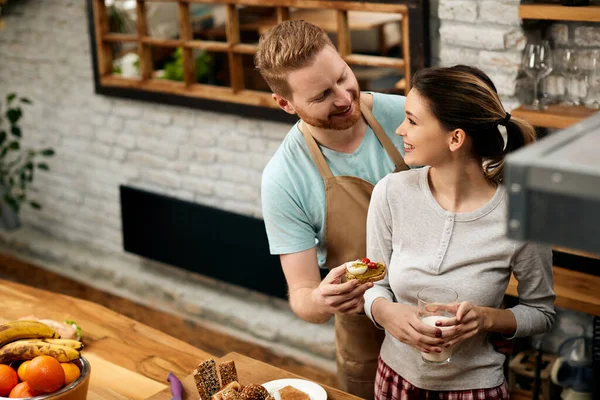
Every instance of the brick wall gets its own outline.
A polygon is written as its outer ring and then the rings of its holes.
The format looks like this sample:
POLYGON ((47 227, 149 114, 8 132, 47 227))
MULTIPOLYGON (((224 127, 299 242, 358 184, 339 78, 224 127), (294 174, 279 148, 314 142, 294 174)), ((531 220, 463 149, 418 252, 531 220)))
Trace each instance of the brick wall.
POLYGON ((433 61, 438 65, 447 66, 457 64, 467 64, 479 67, 488 74, 495 84, 507 110, 514 108, 520 103, 517 97, 517 77, 519 73, 522 53, 526 40, 518 14, 518 6, 521 0, 435 0, 439 3, 437 9, 437 20, 431 25, 439 24, 439 59, 433 61))
POLYGON ((124 253, 122 247, 120 207, 118 185, 125 184, 246 215, 260 217, 260 182, 262 170, 289 129, 289 124, 241 118, 233 115, 104 97, 94 94, 85 0, 22 0, 11 3, 10 13, 2 15, 7 27, 0 34, 0 98, 11 92, 30 98, 35 104, 24 107, 23 128, 24 146, 53 147, 57 155, 49 162, 51 171, 35 175, 35 197, 44 206, 40 212, 24 207, 21 217, 23 226, 18 232, 0 234, 0 250, 103 290, 194 320, 216 324, 230 333, 318 365, 333 368, 334 349, 332 324, 311 325, 296 318, 285 302, 124 253))

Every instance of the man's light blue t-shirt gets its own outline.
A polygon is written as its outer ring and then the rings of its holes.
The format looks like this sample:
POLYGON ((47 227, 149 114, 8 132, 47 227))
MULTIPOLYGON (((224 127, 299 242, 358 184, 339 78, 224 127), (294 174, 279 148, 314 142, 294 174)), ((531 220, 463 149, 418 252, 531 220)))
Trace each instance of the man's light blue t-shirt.
MULTIPOLYGON (((264 170, 262 177, 262 208, 271 254, 289 254, 303 251, 317 246, 318 263, 323 268, 326 260, 325 233, 325 217, 326 207, 324 182, 313 160, 303 136, 298 127, 299 122, 293 126, 264 170)), ((319 146, 334 176, 355 176, 374 184, 395 169, 394 164, 370 127, 368 127, 364 139, 357 149, 352 154, 338 152, 319 146)), ((373 97, 373 114, 393 143, 404 156, 403 142, 401 137, 395 134, 395 130, 404 120, 405 96, 371 93, 373 97)))

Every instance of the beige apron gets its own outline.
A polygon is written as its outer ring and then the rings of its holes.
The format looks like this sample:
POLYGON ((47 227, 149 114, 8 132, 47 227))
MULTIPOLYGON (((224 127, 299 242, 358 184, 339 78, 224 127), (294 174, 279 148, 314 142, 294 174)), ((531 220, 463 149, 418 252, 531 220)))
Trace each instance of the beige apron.
MULTIPOLYGON (((366 219, 370 199, 374 185, 362 179, 352 176, 334 176, 316 142, 308 132, 303 132, 306 142, 325 184, 326 200, 326 232, 325 236, 327 253, 326 265, 330 270, 348 261, 366 257, 366 219)), ((370 399, 374 398, 374 384, 380 347, 384 337, 384 331, 377 329, 365 315, 349 316, 335 315, 337 367, 339 384, 341 389, 362 398, 370 399)), ((367 106, 361 103, 361 113, 396 166, 394 172, 408 169, 400 153, 378 123, 367 106)))

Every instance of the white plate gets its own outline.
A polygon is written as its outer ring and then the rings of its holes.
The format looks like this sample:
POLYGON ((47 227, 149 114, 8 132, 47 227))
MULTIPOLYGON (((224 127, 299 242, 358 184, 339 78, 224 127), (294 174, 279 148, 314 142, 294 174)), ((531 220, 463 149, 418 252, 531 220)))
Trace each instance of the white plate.
POLYGON ((276 400, 281 400, 278 390, 289 385, 308 394, 311 400, 327 400, 327 394, 323 387, 311 381, 300 379, 281 379, 272 381, 261 384, 276 400))

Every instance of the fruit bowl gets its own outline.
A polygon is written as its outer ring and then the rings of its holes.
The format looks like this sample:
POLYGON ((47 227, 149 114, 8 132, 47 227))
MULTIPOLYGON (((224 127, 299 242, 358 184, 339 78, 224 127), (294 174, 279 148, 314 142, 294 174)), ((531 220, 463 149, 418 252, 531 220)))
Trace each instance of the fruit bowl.
MULTIPOLYGON (((68 385, 52 393, 40 395, 33 397, 29 397, 30 400, 86 400, 87 396, 91 369, 89 362, 83 356, 71 362, 80 368, 80 376, 74 381, 68 385)), ((6 397, 0 397, 0 400, 9 399, 6 397)))

